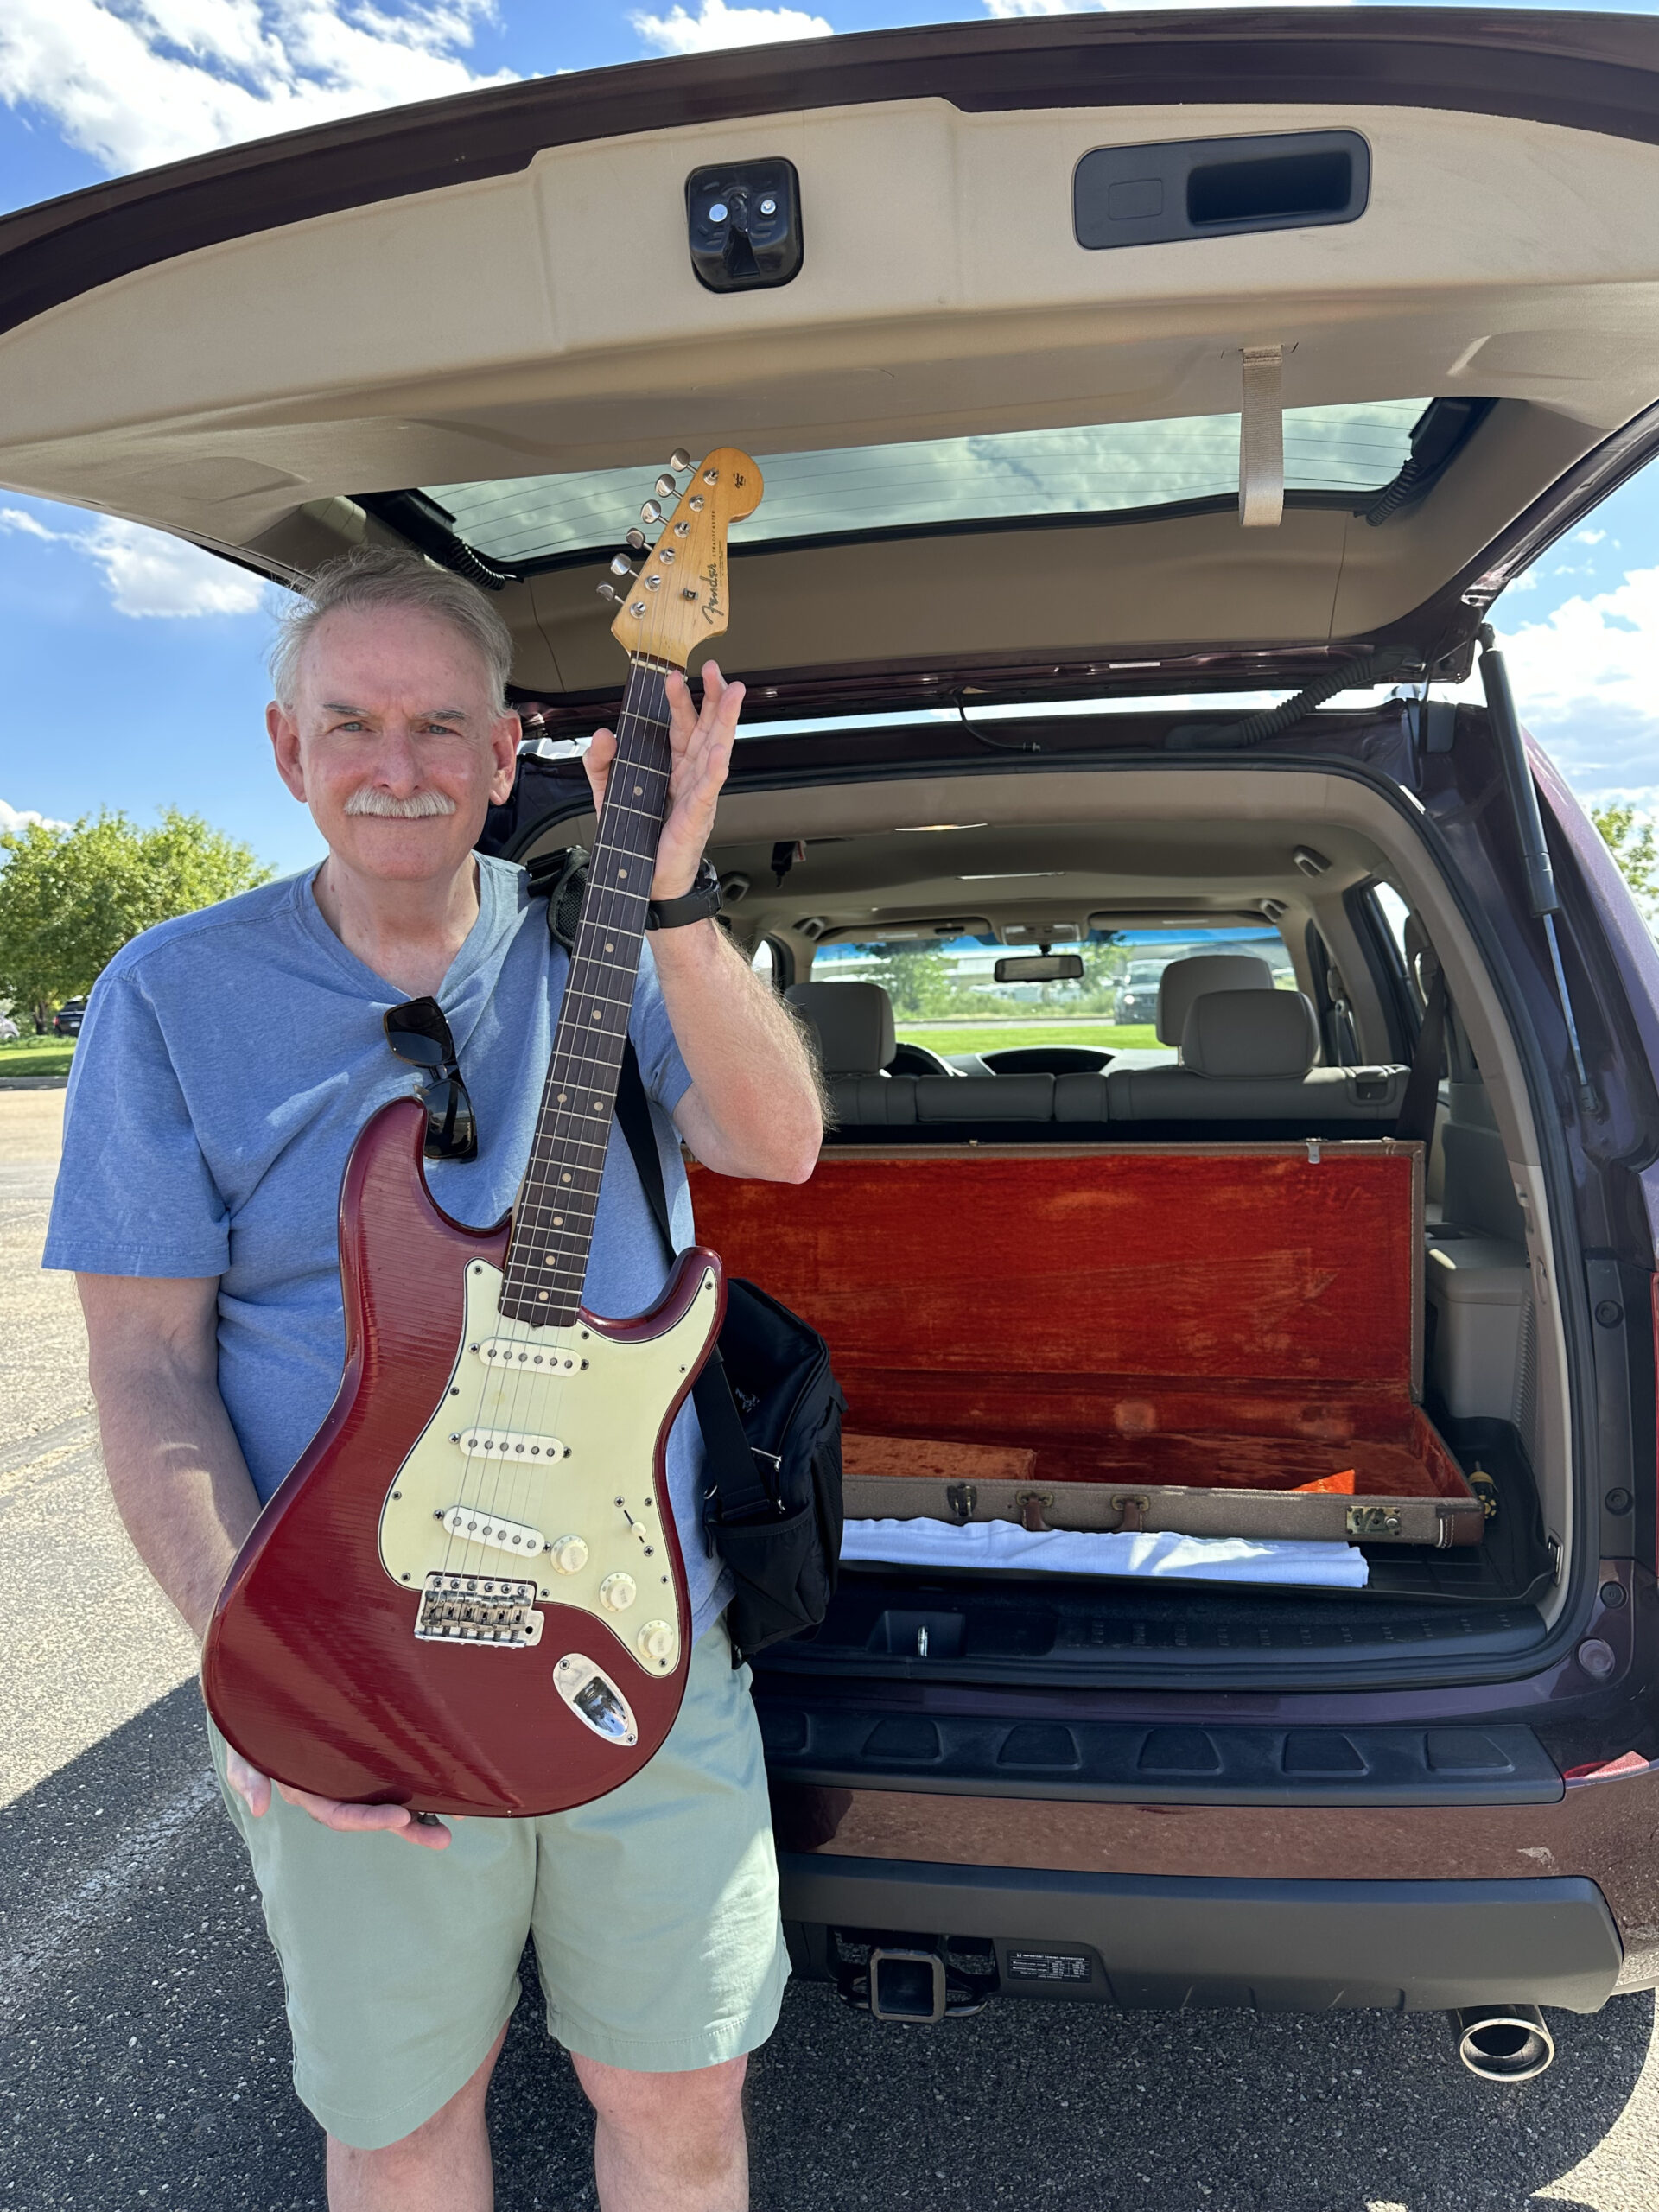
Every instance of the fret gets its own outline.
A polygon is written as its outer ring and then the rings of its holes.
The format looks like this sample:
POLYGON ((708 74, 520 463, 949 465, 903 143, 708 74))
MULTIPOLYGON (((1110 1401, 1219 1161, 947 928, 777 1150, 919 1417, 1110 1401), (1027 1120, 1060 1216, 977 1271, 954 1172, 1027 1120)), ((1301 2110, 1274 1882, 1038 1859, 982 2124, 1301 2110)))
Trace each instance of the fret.
POLYGON ((667 801, 671 761, 664 683, 670 664, 633 654, 616 728, 618 750, 612 765, 529 1161, 515 1205, 500 1311, 531 1324, 561 1325, 573 1319, 586 1274, 643 938, 658 837, 667 801))

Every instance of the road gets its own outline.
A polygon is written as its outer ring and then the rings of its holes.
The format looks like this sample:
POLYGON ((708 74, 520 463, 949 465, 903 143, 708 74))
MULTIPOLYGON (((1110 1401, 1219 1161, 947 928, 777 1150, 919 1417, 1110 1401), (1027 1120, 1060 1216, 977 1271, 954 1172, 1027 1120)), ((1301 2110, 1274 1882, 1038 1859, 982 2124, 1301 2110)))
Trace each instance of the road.
MULTIPOLYGON (((289 2091, 281 1986, 243 1859, 207 1776, 188 1639, 144 1580, 103 1493, 78 1316, 67 1284, 38 1274, 62 1094, 0 1092, 0 1316, 13 1349, 0 1427, 0 2212, 297 2212, 323 2204, 319 2137, 289 2091)), ((1038 2212, 1512 2212, 1529 2207, 1648 2212, 1659 2203, 1659 2082, 1649 1998, 1621 1999, 1592 2020, 1556 2014, 1560 2059, 1538 2083, 1499 2090, 1462 2073, 1439 2017, 1123 2014, 1008 2003, 931 2030, 872 2024, 820 1987, 796 1986, 753 2078, 756 2212, 969 2212, 1004 2205, 1038 2212)), ((567 2212, 592 2204, 588 2123, 569 2068, 526 2002, 515 2021, 493 2092, 500 2212, 567 2212)))

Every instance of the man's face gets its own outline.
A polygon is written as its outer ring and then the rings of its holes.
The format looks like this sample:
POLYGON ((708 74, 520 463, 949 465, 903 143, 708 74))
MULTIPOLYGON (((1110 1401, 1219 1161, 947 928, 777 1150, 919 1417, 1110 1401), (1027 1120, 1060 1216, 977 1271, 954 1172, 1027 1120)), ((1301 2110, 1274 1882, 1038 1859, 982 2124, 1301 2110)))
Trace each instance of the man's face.
POLYGON ((305 645, 291 706, 271 702, 266 715, 279 772, 290 791, 307 804, 332 853, 356 874, 388 883, 442 880, 461 869, 481 831, 487 808, 510 793, 520 730, 517 715, 493 714, 486 671, 479 656, 448 622, 417 609, 337 610, 321 618, 305 645))

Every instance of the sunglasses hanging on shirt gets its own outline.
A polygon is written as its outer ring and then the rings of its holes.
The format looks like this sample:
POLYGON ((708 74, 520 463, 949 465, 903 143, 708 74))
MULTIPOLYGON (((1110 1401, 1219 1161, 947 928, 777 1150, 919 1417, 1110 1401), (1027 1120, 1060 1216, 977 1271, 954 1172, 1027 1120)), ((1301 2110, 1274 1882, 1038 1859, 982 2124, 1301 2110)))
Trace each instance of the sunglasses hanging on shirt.
POLYGON ((401 1060, 430 1072, 430 1078, 421 1097, 428 1118, 423 1153, 428 1160, 472 1160, 478 1152, 476 1122, 472 1103, 459 1071, 456 1050, 448 1021, 436 999, 428 995, 389 1008, 382 1020, 389 1046, 401 1060))

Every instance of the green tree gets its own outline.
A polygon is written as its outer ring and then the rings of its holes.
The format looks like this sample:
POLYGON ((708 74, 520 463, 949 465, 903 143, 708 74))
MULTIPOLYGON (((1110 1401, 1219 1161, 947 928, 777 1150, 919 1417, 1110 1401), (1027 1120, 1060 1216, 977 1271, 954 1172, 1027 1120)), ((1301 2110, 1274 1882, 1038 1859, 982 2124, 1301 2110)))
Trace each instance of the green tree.
POLYGON ((1608 846, 1644 915, 1652 920, 1659 912, 1659 849, 1652 820, 1640 817, 1632 804, 1613 802, 1589 808, 1591 817, 1608 846))
POLYGON ((869 978, 888 990, 896 1017, 901 1020, 941 1016, 959 1010, 959 994, 948 953, 938 944, 892 943, 883 945, 881 960, 869 970, 869 978))
POLYGON ((33 823, 0 836, 0 989, 38 1014, 67 997, 84 995, 122 945, 149 926, 252 888, 270 875, 249 849, 194 816, 168 808, 153 829, 140 830, 124 813, 105 810, 67 828, 33 823))

